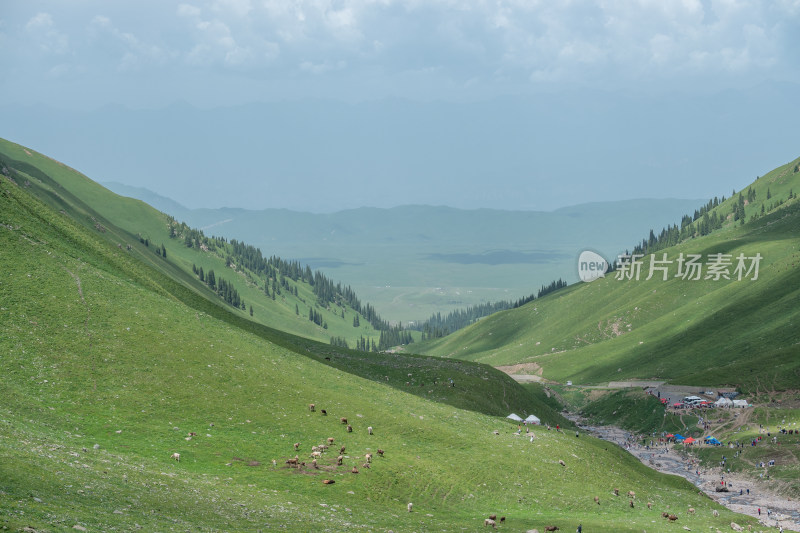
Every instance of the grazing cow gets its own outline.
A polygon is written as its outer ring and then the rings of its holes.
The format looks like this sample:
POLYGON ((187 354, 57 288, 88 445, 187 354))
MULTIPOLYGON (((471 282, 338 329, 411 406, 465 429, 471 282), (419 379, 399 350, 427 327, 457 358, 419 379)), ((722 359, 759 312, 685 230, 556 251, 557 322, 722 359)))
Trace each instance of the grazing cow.
POLYGON ((293 465, 297 465, 298 463, 298 459, 296 458, 291 458, 286 461, 286 464, 293 465))
POLYGON ((330 484, 334 484, 335 482, 335 480, 326 479, 322 481, 322 483, 327 485, 330 484))
POLYGON ((719 516, 719 512, 715 509, 712 511, 712 515, 715 517, 718 517, 719 516))
POLYGON ((412 512, 413 505, 414 504, 410 502, 407 504, 407 508, 408 512, 412 512))
POLYGON ((294 449, 297 451, 299 449, 300 443, 294 443, 294 449))
POLYGON ((616 488, 612 490, 616 496, 619 496, 619 490, 620 489, 616 488))
POLYGON ((367 453, 365 456, 366 459, 368 463, 371 462, 372 456, 372 454, 371 453, 367 453))
POLYGON ((173 459, 178 462, 180 462, 180 453, 176 453, 178 452, 171 454, 171 459, 173 459))
POLYGON ((498 519, 497 518, 496 514, 491 514, 490 516, 489 514, 489 519, 494 520, 498 519))
POLYGON ((494 529, 496 529, 496 521, 493 519, 488 518, 484 520, 484 526, 490 526, 494 529))
POLYGON ((506 519, 506 517, 505 516, 501 516, 500 521, 502 523, 504 523, 506 519))
POLYGON ((337 465, 340 466, 342 465, 343 461, 343 456, 339 455, 337 458, 337 465))
POLYGON ((381 458, 384 454, 384 450, 383 450, 379 448, 377 451, 377 452, 381 458))
POLYGON ((312 452, 316 452, 320 451, 320 447, 315 445, 313 446, 312 447, 312 452))
POLYGON ((321 414, 326 416, 327 415, 327 411, 324 409, 322 409, 321 412, 321 414))
POLYGON ((344 454, 346 448, 343 444, 343 446, 341 446, 340 450, 340 454, 344 454))
POLYGON ((599 497, 595 496, 594 499, 595 503, 599 505, 600 505, 600 501, 599 497))
POLYGON ((373 434, 373 429, 370 425, 367 429, 368 429, 368 434, 371 435, 373 434))
POLYGON ((348 424, 346 429, 348 433, 353 431, 353 430, 352 426, 348 424))
POLYGON ((313 404, 309 404, 309 410, 312 412, 316 411, 315 410, 315 404, 311 403, 313 404))
POLYGON ((356 474, 360 473, 359 472, 356 466, 354 466, 351 471, 351 473, 356 474))
POLYGON ((558 463, 562 466, 566 466, 564 461, 563 460, 559 460, 558 463))
POLYGON ((315 470, 316 469, 318 468, 317 461, 318 460, 314 459, 312 461, 312 466, 315 470))
POLYGON ((195 432, 190 432, 189 431, 188 436, 193 437, 193 436, 197 436, 197 433, 195 432))
POLYGON ((546 526, 545 529, 545 531, 551 532, 552 531, 556 531, 560 529, 558 526, 546 526))
POLYGON ((310 457, 315 459, 321 457, 321 452, 317 451, 314 451, 310 456, 310 457))
POLYGON ((342 417, 341 416, 340 421, 343 425, 347 425, 348 422, 347 419, 348 418, 342 417))
POLYGON ((687 509, 689 514, 693 514, 695 513, 695 509, 691 507, 687 509))
POLYGON ((647 502, 647 505, 648 509, 652 509, 652 502, 647 502))
POLYGON ((632 500, 629 501, 629 506, 632 508, 634 508, 634 501, 632 500))
POLYGON ((673 522, 678 520, 678 518, 676 515, 672 514, 671 514, 667 517, 670 522, 673 522))
POLYGON ((332 437, 328 437, 327 440, 328 444, 331 445, 333 444, 335 439, 332 437))
POLYGON ((635 492, 633 491, 629 491, 627 494, 629 498, 635 499, 635 492))
POLYGON ((370 468, 370 463, 368 462, 362 465, 363 468, 370 468))

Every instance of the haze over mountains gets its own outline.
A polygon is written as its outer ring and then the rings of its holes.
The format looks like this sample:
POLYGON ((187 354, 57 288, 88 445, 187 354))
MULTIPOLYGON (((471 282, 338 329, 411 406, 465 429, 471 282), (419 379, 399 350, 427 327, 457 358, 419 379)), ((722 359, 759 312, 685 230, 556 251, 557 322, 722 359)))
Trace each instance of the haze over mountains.
POLYGON ((595 203, 566 207, 550 212, 533 211, 467 210, 438 206, 404 206, 387 209, 363 208, 324 214, 303 213, 284 209, 251 210, 239 209, 187 209, 176 202, 147 190, 106 182, 107 187, 119 194, 140 199, 206 233, 246 242, 260 248, 264 254, 296 259, 354 287, 359 295, 377 307, 384 317, 405 322, 423 320, 435 312, 444 312, 487 301, 514 300, 536 292, 540 286, 560 278, 572 282, 577 280, 576 259, 582 249, 595 249, 611 259, 626 249, 630 249, 645 236, 641 228, 659 229, 680 221, 681 216, 693 213, 705 200, 650 199, 595 203))
POLYGON ((352 103, 319 99, 304 99, 202 108, 180 102, 147 110, 112 104, 88 110, 66 110, 44 105, 1 105, 4 136, 39 149, 101 182, 114 181, 147 188, 191 207, 285 208, 305 212, 333 212, 367 206, 446 205, 464 209, 547 210, 583 203, 644 198, 712 198, 748 184, 760 171, 793 156, 794 125, 791 119, 764 122, 771 117, 796 117, 798 85, 774 82, 741 89, 682 96, 642 94, 571 88, 557 92, 460 102, 411 100, 390 98, 352 103))

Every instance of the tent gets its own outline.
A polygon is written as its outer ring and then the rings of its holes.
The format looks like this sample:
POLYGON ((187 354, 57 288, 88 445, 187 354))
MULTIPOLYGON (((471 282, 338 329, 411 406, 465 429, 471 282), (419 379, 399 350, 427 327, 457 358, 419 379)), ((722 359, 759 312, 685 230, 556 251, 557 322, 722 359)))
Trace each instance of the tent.
POLYGON ((734 404, 732 400, 728 398, 723 396, 718 399, 714 404, 717 407, 730 407, 734 404))
POLYGON ((691 437, 687 437, 689 438, 685 438, 683 442, 686 446, 686 444, 691 444, 696 441, 695 440, 695 439, 691 437))
POLYGON ((539 425, 541 424, 541 420, 537 417, 534 415, 529 415, 524 421, 528 424, 539 425))
POLYGON ((675 434, 674 437, 677 440, 683 440, 687 437, 685 437, 679 434, 675 434))
POLYGON ((733 407, 740 407, 745 408, 743 407, 748 407, 748 404, 746 400, 733 400, 733 407))
POLYGON ((709 444, 717 446, 721 445, 721 442, 715 438, 710 436, 704 438, 705 442, 709 444))
POLYGON ((522 422, 523 420, 522 418, 514 413, 512 413, 505 418, 507 418, 518 422, 522 422))
POLYGON ((675 436, 674 434, 670 433, 664 436, 667 438, 674 438, 675 436))

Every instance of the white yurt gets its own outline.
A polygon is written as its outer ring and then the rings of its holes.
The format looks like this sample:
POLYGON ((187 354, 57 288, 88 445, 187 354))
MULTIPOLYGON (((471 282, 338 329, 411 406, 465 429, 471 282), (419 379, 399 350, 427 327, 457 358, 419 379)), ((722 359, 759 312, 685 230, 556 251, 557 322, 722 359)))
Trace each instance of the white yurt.
POLYGON ((507 418, 513 420, 517 422, 522 422, 523 420, 521 417, 514 413, 512 413, 505 418, 507 418))

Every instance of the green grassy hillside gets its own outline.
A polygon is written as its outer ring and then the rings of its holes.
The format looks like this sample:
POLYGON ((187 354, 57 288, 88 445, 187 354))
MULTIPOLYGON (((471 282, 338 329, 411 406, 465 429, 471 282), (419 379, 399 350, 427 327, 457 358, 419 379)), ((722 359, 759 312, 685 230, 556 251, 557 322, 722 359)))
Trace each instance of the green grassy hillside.
MULTIPOLYGON (((746 204, 746 224, 734 221, 731 215, 737 194, 714 209, 725 222, 723 227, 703 237, 691 238, 675 246, 655 252, 655 259, 670 261, 666 282, 659 270, 648 280, 651 257, 645 256, 640 279, 618 279, 615 273, 590 283, 573 285, 520 308, 493 315, 464 330, 416 349, 431 354, 497 364, 536 363, 542 367, 544 376, 553 380, 592 383, 631 378, 657 378, 683 384, 714 385, 737 385, 749 390, 795 389, 800 381, 800 305, 800 204, 793 191, 800 191, 800 173, 797 160, 774 170, 752 184, 756 199, 746 204), (699 280, 676 278, 679 255, 699 254, 703 265, 699 280), (707 279, 709 254, 728 254, 727 279, 707 279), (741 253, 746 259, 761 255, 757 280, 752 272, 739 280, 735 270, 741 253)), ((745 259, 745 267, 751 266, 752 260, 745 259)))
POLYGON ((189 229, 176 223, 167 215, 157 211, 143 202, 119 196, 104 188, 82 174, 34 151, 0 138, 0 163, 16 172, 27 189, 55 209, 68 213, 75 220, 95 230, 108 241, 126 248, 131 247, 131 253, 196 291, 209 297, 214 296, 204 285, 196 282, 193 267, 216 271, 216 276, 233 285, 247 305, 246 309, 235 310, 244 316, 253 308, 252 320, 283 331, 325 342, 332 337, 343 337, 352 347, 360 337, 377 340, 380 333, 360 314, 359 327, 353 327, 355 311, 345 306, 319 306, 308 283, 292 282, 299 292, 296 296, 284 290, 275 299, 265 296, 265 278, 230 260, 230 246, 215 250, 202 249, 198 246, 187 247, 181 228, 189 229), (308 320, 310 308, 321 315, 320 325, 308 320), (155 253, 163 245, 170 260, 165 262, 155 253), (170 239, 170 225, 179 230, 170 239))
POLYGON ((567 531, 581 523, 590 531, 640 531, 661 522, 660 511, 668 508, 679 516, 679 524, 701 529, 755 521, 717 507, 683 480, 654 473, 618 448, 588 437, 539 429, 533 442, 511 434, 517 427, 502 418, 460 407, 480 408, 473 396, 480 394, 496 410, 527 408, 511 400, 522 388, 477 364, 398 355, 386 357, 355 353, 273 331, 205 298, 185 279, 175 281, 134 254, 107 241, 106 234, 79 224, 71 214, 51 209, 31 195, 23 182, 3 176, 0 180, 0 399, 0 525, 11 530, 74 531, 73 525, 90 531, 145 530, 251 531, 280 528, 301 531, 384 531, 477 530, 490 512, 505 516, 508 530, 540 529, 552 523, 567 531), (339 359, 366 374, 383 367, 390 383, 365 379, 333 367, 339 359), (653 510, 610 495, 613 488, 636 491, 639 502, 654 501, 653 510), (335 439, 313 469, 310 447, 335 439), (428 381, 437 370, 453 375, 457 387, 428 381), (297 453, 307 464, 298 470, 285 465, 297 453), (386 450, 365 468, 365 454, 386 450), (346 446, 342 467, 335 460, 340 445, 346 446), (346 416, 354 431, 349 434, 338 418, 346 416), (684 511, 691 505, 699 511, 692 517, 684 511))

